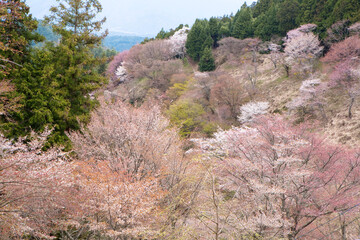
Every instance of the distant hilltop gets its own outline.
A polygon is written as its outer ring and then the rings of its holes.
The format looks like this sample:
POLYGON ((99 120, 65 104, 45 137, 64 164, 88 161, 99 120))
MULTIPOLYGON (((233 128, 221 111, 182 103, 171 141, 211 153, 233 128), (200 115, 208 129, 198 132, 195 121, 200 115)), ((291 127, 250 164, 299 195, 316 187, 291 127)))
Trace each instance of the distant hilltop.
POLYGON ((115 35, 110 33, 104 40, 103 43, 104 46, 111 49, 115 49, 116 51, 121 52, 125 50, 128 50, 133 46, 142 42, 145 38, 146 37, 139 36, 119 35, 115 35))
MULTIPOLYGON (((138 35, 132 33, 114 32, 110 32, 108 36, 103 40, 103 45, 108 48, 110 49, 114 49, 119 52, 121 52, 125 50, 128 50, 135 45, 140 43, 148 36, 136 36, 138 35)), ((48 41, 54 41, 56 42, 59 38, 60 37, 55 34, 54 34, 51 27, 47 25, 42 24, 42 20, 38 20, 40 24, 38 26, 37 32, 44 36, 48 41)))

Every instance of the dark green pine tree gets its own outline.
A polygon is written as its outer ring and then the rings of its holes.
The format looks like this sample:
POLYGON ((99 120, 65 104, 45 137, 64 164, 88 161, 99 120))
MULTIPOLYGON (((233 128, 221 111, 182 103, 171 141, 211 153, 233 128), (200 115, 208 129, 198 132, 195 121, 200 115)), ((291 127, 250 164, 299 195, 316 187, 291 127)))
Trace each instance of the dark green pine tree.
POLYGON ((235 15, 234 22, 232 32, 232 36, 236 38, 244 39, 245 38, 252 37, 253 35, 253 30, 251 12, 250 8, 245 3, 241 8, 239 12, 235 15))
POLYGON ((303 0, 300 5, 299 8, 299 12, 296 21, 298 25, 314 22, 314 17, 316 14, 316 6, 317 0, 303 0))
POLYGON ((44 48, 34 52, 31 63, 25 65, 22 71, 22 80, 17 83, 24 102, 24 108, 18 118, 21 123, 21 127, 26 130, 33 129, 41 132, 46 126, 55 129, 47 142, 50 144, 68 143, 66 132, 72 130, 78 130, 81 124, 89 122, 90 112, 97 104, 96 100, 91 97, 90 93, 96 90, 105 82, 105 78, 99 73, 99 69, 105 58, 96 58, 93 52, 95 48, 99 47, 106 34, 98 35, 105 20, 96 20, 96 16, 102 9, 100 3, 96 0, 61 0, 59 6, 50 8, 51 13, 50 17, 46 18, 46 22, 51 23, 55 33, 60 36, 59 44, 47 43, 44 48))
POLYGON ((224 16, 224 17, 220 19, 219 26, 219 36, 218 41, 223 38, 228 37, 232 36, 231 35, 230 28, 231 30, 231 21, 232 21, 230 16, 224 16))
POLYGON ((273 6, 273 0, 258 0, 256 3, 256 4, 253 9, 253 17, 256 18, 267 11, 270 7, 272 4, 273 6))
POLYGON ((4 0, 0 2, 0 75, 0 122, 1 128, 5 133, 7 135, 11 135, 14 124, 14 115, 19 111, 21 106, 19 94, 16 92, 15 83, 23 64, 29 60, 31 48, 31 43, 39 41, 43 39, 40 35, 34 32, 37 27, 37 21, 32 18, 31 14, 29 14, 29 8, 23 1, 17 0, 4 0))
POLYGON ((255 36, 259 37, 263 40, 267 41, 270 40, 273 35, 279 34, 278 30, 278 26, 279 24, 276 15, 276 9, 275 5, 273 5, 263 14, 262 14, 256 19, 255 24, 255 33, 254 31, 255 36))
POLYGON ((44 130, 46 126, 59 130, 61 125, 62 127, 69 114, 70 103, 64 94, 57 80, 57 62, 54 60, 55 58, 53 49, 49 50, 51 43, 47 43, 46 47, 36 49, 32 52, 30 61, 24 64, 20 72, 20 78, 17 80, 16 85, 21 96, 21 102, 23 106, 22 111, 17 116, 19 124, 13 128, 13 131, 19 131, 14 134, 18 136, 21 132, 25 132, 25 133, 31 129, 35 131, 40 132, 44 130))
MULTIPOLYGON (((205 48, 212 48, 214 44, 214 40, 212 39, 210 35, 209 34, 203 43, 202 48, 202 52, 203 52, 205 48)), ((201 54, 202 56, 202 53, 201 54)))
POLYGON ((102 11, 102 6, 98 0, 62 0, 58 6, 50 8, 51 16, 47 18, 47 21, 53 24, 54 31, 61 36, 60 44, 51 49, 55 58, 56 64, 56 80, 62 94, 69 103, 68 113, 66 119, 57 126, 59 135, 64 135, 64 131, 79 129, 81 123, 88 123, 90 116, 90 111, 96 106, 96 100, 91 98, 90 93, 97 89, 107 80, 97 72, 97 67, 103 63, 103 59, 97 59, 92 52, 93 49, 99 46, 107 34, 98 35, 102 25, 106 21, 105 17, 101 20, 96 20, 97 14, 102 11))
POLYGON ((215 65, 215 61, 210 47, 206 47, 203 52, 202 56, 199 63, 199 70, 202 72, 208 71, 212 71, 215 70, 216 66, 215 65))
POLYGON ((219 33, 220 28, 220 24, 217 18, 212 17, 209 21, 209 27, 210 35, 213 41, 213 46, 214 48, 218 46, 218 43, 217 43, 220 38, 219 33))
POLYGON ((279 9, 277 12, 277 18, 279 22, 279 32, 283 35, 285 35, 288 31, 297 27, 298 26, 296 23, 296 19, 300 10, 299 8, 299 4, 297 0, 286 0, 280 4, 279 9))
POLYGON ((166 35, 166 32, 163 27, 160 32, 157 34, 155 38, 158 39, 165 39, 166 35))
POLYGON ((186 43, 186 47, 188 55, 195 61, 199 61, 201 57, 203 51, 206 46, 212 46, 213 42, 210 35, 208 24, 207 20, 201 20, 197 19, 191 29, 188 35, 186 43))
POLYGON ((358 0, 338 0, 331 15, 332 15, 331 22, 335 22, 344 19, 349 20, 354 23, 355 22, 360 21, 360 1, 358 0))

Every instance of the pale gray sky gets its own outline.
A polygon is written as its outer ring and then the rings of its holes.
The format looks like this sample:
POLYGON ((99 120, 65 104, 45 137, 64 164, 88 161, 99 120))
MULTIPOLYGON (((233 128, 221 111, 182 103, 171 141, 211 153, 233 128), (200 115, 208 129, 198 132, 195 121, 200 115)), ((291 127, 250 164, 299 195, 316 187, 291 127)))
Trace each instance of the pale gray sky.
MULTIPOLYGON (((235 13, 245 1, 245 0, 100 0, 103 7, 103 12, 101 15, 107 17, 107 22, 104 27, 111 32, 131 33, 139 35, 153 35, 159 32, 162 27, 166 30, 177 27, 180 23, 192 25, 196 18, 209 18, 212 16, 222 16, 225 14, 235 13)), ((47 14, 50 7, 56 4, 56 0, 26 0, 26 3, 30 6, 30 10, 34 17, 41 18, 47 14)), ((247 5, 252 3, 252 0, 246 0, 247 5)))

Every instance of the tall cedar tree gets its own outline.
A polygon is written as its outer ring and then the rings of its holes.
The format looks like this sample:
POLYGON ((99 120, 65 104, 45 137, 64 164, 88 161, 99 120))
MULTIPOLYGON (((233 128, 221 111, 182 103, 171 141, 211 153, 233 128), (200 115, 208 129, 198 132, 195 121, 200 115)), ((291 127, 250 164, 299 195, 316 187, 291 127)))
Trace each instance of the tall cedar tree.
POLYGON ((37 23, 29 13, 29 9, 23 1, 15 0, 2 0, 0 3, 0 80, 0 117, 4 123, 11 120, 12 112, 17 111, 19 106, 18 102, 19 98, 10 93, 14 90, 13 81, 18 71, 26 60, 29 54, 30 42, 34 40, 41 40, 40 35, 32 33, 37 28, 37 23))
POLYGON ((18 135, 31 129, 42 132, 47 126, 54 129, 48 140, 48 145, 69 143, 65 132, 79 129, 81 124, 86 124, 90 118, 90 112, 96 105, 96 100, 90 95, 105 82, 105 77, 101 76, 98 70, 104 59, 95 57, 92 51, 99 46, 107 33, 98 35, 105 18, 101 20, 95 20, 96 16, 103 9, 97 0, 58 0, 58 6, 50 8, 51 14, 45 21, 52 24, 54 32, 60 36, 59 44, 47 43, 43 49, 34 51, 31 62, 25 65, 22 71, 22 80, 17 83, 24 100, 24 108, 18 116, 21 123, 18 129, 13 128, 16 132, 12 135, 18 135))
POLYGON ((67 116, 64 120, 60 119, 56 126, 56 130, 63 136, 65 131, 79 128, 79 123, 88 123, 91 109, 95 106, 96 101, 90 97, 90 93, 99 88, 105 82, 105 78, 98 73, 96 69, 103 61, 99 59, 95 58, 91 50, 99 46, 107 34, 107 30, 103 35, 97 35, 106 19, 99 20, 95 20, 98 13, 102 12, 102 7, 99 1, 95 0, 58 0, 59 6, 50 8, 51 14, 45 21, 53 24, 54 32, 61 36, 60 44, 52 49, 55 59, 58 63, 55 70, 57 72, 55 81, 58 83, 62 93, 69 104, 67 111, 67 116))
POLYGON ((278 28, 278 24, 279 26, 278 20, 276 16, 276 9, 274 5, 267 10, 267 11, 256 18, 254 25, 255 30, 254 35, 259 37, 263 40, 267 41, 271 39, 272 35, 275 35, 279 33, 278 28))
POLYGON ((296 21, 296 17, 297 17, 300 10, 299 4, 297 0, 285 0, 284 2, 280 4, 279 9, 277 13, 277 17, 279 22, 279 30, 282 35, 285 35, 288 31, 297 27, 296 21))
POLYGON ((219 34, 220 28, 220 24, 217 19, 217 18, 212 17, 209 21, 209 28, 211 37, 213 41, 213 47, 217 47, 218 45, 218 41, 220 37, 219 34))
POLYGON ((252 37, 253 35, 252 21, 251 12, 250 8, 245 3, 241 8, 239 12, 235 15, 233 25, 232 33, 233 37, 242 39, 252 37))
POLYGON ((215 61, 210 47, 206 47, 203 52, 202 56, 199 63, 199 70, 202 72, 208 71, 212 71, 215 70, 215 61))
POLYGON ((201 20, 197 19, 191 29, 188 35, 186 45, 187 52, 192 59, 196 61, 199 61, 202 55, 202 53, 206 47, 210 47, 213 45, 213 41, 210 34, 209 25, 207 20, 201 20))

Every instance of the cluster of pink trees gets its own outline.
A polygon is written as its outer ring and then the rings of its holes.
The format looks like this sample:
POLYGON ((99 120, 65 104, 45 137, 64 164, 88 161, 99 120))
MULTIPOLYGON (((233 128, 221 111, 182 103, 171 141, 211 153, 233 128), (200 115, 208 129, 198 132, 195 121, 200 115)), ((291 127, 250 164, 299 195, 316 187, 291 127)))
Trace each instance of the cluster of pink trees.
POLYGON ((334 70, 330 76, 330 86, 334 87, 339 86, 343 88, 347 93, 349 97, 348 116, 350 119, 352 116, 352 107, 356 99, 360 94, 360 74, 359 70, 360 63, 359 59, 360 55, 360 40, 359 36, 353 36, 348 38, 341 42, 337 43, 333 45, 328 53, 322 60, 322 61, 330 63, 334 65, 334 70))
POLYGON ((122 65, 129 51, 124 51, 122 52, 117 54, 109 64, 107 68, 106 75, 113 81, 115 81, 117 77, 116 74, 116 70, 117 72, 118 67, 122 65))
POLYGON ((17 142, 12 142, 1 137, 0 185, 0 235, 6 239, 16 239, 26 233, 41 238, 48 236, 49 232, 57 228, 58 224, 63 220, 62 216, 74 210, 75 200, 70 197, 77 192, 69 183, 73 181, 72 169, 68 164, 64 155, 58 149, 52 149, 44 152, 40 149, 49 132, 43 135, 34 139, 30 144, 24 144, 21 140, 17 142))
POLYGON ((143 45, 139 45, 135 46, 130 50, 128 55, 126 56, 124 65, 129 75, 136 79, 146 80, 146 87, 159 89, 163 91, 169 87, 170 81, 170 77, 174 74, 180 72, 182 68, 182 64, 181 60, 172 59, 174 56, 172 44, 168 41, 162 40, 156 40, 147 43, 143 45))
POLYGON ((170 129, 168 120, 163 117, 157 107, 135 109, 123 103, 107 104, 102 101, 102 107, 92 115, 92 119, 87 129, 83 129, 83 134, 73 132, 69 136, 74 143, 73 156, 67 155, 56 149, 51 149, 45 152, 41 150, 49 132, 27 144, 20 142, 13 143, 1 137, 2 145, 0 168, 0 236, 10 239, 16 239, 26 235, 42 238, 51 238, 55 233, 62 238, 77 239, 84 237, 106 236, 115 239, 156 236, 159 232, 159 222, 163 221, 163 216, 158 213, 166 196, 169 202, 171 198, 168 194, 178 183, 185 166, 181 152, 181 143, 175 130, 170 129))
POLYGON ((214 85, 211 90, 211 96, 210 100, 217 109, 218 113, 220 117, 226 117, 226 114, 221 114, 221 109, 225 107, 229 113, 227 117, 229 117, 233 119, 237 119, 237 116, 239 112, 239 109, 244 100, 246 93, 240 81, 227 74, 222 74, 216 77, 216 81, 214 85))
MULTIPOLYGON (((260 236, 266 238, 287 238, 292 239, 306 233, 331 217, 341 213, 357 204, 360 187, 360 151, 330 144, 324 140, 306 132, 304 127, 294 127, 288 122, 279 117, 259 117, 250 128, 234 128, 216 133, 216 138, 199 143, 206 154, 206 159, 213 159, 211 167, 211 176, 215 176, 214 191, 212 209, 203 209, 203 215, 207 210, 215 213, 202 223, 209 226, 215 226, 211 223, 217 217, 219 226, 223 229, 219 237, 237 236, 239 238, 246 236, 260 236)), ((352 219, 348 219, 341 223, 345 230, 337 232, 339 239, 341 234, 345 237, 354 232, 354 229, 346 229, 347 224, 352 219)), ((324 229, 320 229, 311 232, 311 238, 322 238, 324 229)))

